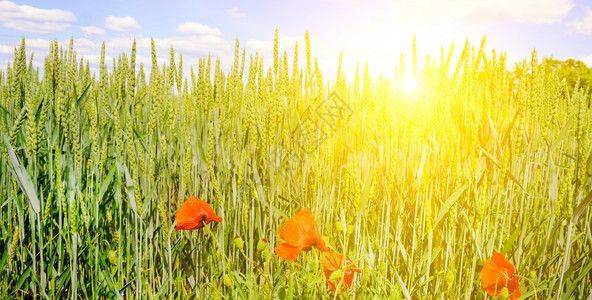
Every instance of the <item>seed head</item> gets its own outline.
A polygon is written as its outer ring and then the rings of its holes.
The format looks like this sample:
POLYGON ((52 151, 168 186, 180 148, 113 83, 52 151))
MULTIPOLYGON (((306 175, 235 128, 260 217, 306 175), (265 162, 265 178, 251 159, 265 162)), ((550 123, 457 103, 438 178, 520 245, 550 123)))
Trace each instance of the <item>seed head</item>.
POLYGON ((257 246, 257 251, 265 251, 263 250, 267 249, 267 247, 268 241, 266 239, 262 238, 261 238, 258 243, 257 246))
POLYGON ((445 280, 446 284, 448 287, 452 286, 454 279, 454 273, 452 271, 448 271, 445 276, 445 280))
POLYGON ((232 280, 228 274, 225 274, 224 277, 224 283, 228 288, 232 288, 234 285, 232 280))
POLYGON ((503 287, 500 293, 500 298, 503 299, 507 299, 509 296, 509 291, 507 287, 503 287))
POLYGON ((343 276, 343 270, 339 269, 340 270, 337 270, 330 275, 330 280, 336 287, 343 276))
POLYGON ((116 265, 117 263, 117 251, 115 250, 109 250, 108 253, 108 258, 109 262, 113 265, 116 265))
POLYGON ((236 247, 240 250, 242 250, 244 247, 244 241, 241 236, 236 236, 233 241, 236 247))
POLYGON ((344 228, 344 222, 343 222, 340 220, 339 220, 335 223, 335 227, 338 231, 342 232, 347 228, 344 228))

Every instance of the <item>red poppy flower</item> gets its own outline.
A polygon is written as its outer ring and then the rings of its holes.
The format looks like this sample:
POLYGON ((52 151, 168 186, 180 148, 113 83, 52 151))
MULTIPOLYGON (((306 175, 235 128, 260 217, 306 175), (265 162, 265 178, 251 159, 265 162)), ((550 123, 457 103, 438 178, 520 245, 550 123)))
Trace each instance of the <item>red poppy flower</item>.
POLYGON ((485 261, 481 274, 481 282, 484 289, 489 295, 499 297, 503 288, 506 287, 510 296, 510 299, 516 299, 521 296, 521 292, 519 285, 518 277, 513 276, 517 271, 515 267, 500 253, 494 252, 491 258, 485 261))
POLYGON ((354 272, 361 273, 361 270, 356 267, 349 258, 343 256, 337 253, 331 252, 325 252, 324 254, 323 261, 324 265, 323 269, 326 280, 330 288, 334 291, 336 291, 336 283, 338 286, 341 279, 343 282, 340 287, 341 290, 351 287, 352 282, 354 274, 354 272))
POLYGON ((275 247, 275 253, 285 260, 294 260, 299 255, 301 251, 309 251, 313 246, 322 251, 327 251, 329 250, 318 231, 316 224, 310 210, 304 209, 299 212, 287 221, 282 227, 280 233, 280 238, 285 241, 275 247))
POLYGON ((222 218, 216 215, 210 205, 206 202, 192 195, 179 209, 176 214, 176 219, 177 223, 176 230, 188 230, 199 229, 212 222, 221 222, 222 218))

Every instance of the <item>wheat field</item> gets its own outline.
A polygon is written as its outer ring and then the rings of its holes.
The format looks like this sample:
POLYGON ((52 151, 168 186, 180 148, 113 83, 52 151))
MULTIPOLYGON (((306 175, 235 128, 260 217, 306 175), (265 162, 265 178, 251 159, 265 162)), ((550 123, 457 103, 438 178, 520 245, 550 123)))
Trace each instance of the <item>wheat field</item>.
POLYGON ((85 299, 481 299, 490 298, 481 286, 481 268, 494 251, 501 253, 516 267, 523 299, 590 299, 592 292, 592 159, 591 144, 592 114, 590 92, 580 85, 570 86, 549 69, 535 51, 521 62, 522 72, 512 74, 504 52, 485 52, 485 38, 476 46, 467 41, 418 60, 413 40, 411 65, 405 65, 403 55, 392 76, 370 78, 368 63, 346 77, 340 64, 334 81, 324 80, 306 34, 305 45, 295 45, 294 58, 278 47, 277 30, 272 66, 264 70, 264 57, 244 51, 236 39, 234 62, 225 74, 218 58, 206 57, 187 63, 171 48, 170 63, 158 66, 153 43, 151 67, 136 64, 136 45, 112 61, 105 61, 104 43, 99 72, 90 72, 89 61, 77 56, 73 45, 52 44, 41 74, 32 64, 33 55, 25 51, 25 38, 12 61, 0 73, 0 299, 85 299), (293 214, 307 207, 312 212, 324 241, 331 250, 347 255, 360 269, 349 289, 331 291, 323 275, 322 252, 304 252, 295 261, 284 261, 272 252, 280 242, 280 228, 293 214), (194 195, 208 202, 223 220, 194 231, 175 231, 175 213, 184 201, 194 195), (407 77, 416 79, 416 90, 406 87, 407 77), (306 61, 298 61, 298 51, 305 51, 306 61))

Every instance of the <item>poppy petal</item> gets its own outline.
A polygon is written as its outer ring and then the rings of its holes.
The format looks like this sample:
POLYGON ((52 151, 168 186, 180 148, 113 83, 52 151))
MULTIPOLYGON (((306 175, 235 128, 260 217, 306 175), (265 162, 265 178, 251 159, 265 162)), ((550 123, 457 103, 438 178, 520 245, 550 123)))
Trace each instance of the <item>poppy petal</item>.
POLYGON ((193 196, 192 198, 198 199, 197 200, 196 204, 206 213, 206 219, 205 217, 206 224, 208 224, 214 221, 217 222, 221 222, 222 218, 216 215, 211 206, 205 201, 197 198, 198 197, 193 196))
POLYGON ((331 280, 331 274, 338 270, 343 270, 342 278, 343 282, 341 289, 345 289, 350 288, 353 280, 354 271, 355 272, 361 273, 361 270, 357 269, 353 262, 349 258, 345 257, 338 253, 328 251, 323 253, 323 261, 324 265, 323 270, 327 283, 332 290, 336 290, 335 284, 331 280))
POLYGON ((509 275, 513 274, 517 271, 516 270, 515 266, 510 263, 501 253, 495 252, 494 252, 491 258, 492 261, 499 267, 507 270, 511 272, 510 273, 509 275))
POLYGON ((205 225, 203 223, 207 224, 214 221, 221 222, 222 218, 217 216, 213 211, 212 207, 206 202, 193 196, 186 200, 176 213, 176 217, 177 225, 175 229, 178 230, 182 229, 186 230, 199 229, 205 225))
POLYGON ((483 289, 490 295, 495 296, 499 296, 503 288, 507 287, 512 299, 520 298, 521 292, 519 285, 518 278, 513 276, 517 269, 508 261, 505 258, 502 254, 495 252, 494 253, 491 258, 485 261, 481 274, 481 281, 483 289))
POLYGON ((351 287, 353 279, 353 271, 352 273, 351 269, 348 269, 344 272, 343 279, 347 287, 351 287))
POLYGON ((315 222, 310 210, 304 209, 297 213, 282 226, 279 237, 289 244, 298 246, 302 248, 310 246, 319 240, 320 240, 320 235, 317 230, 315 222))
MULTIPOLYGON (((332 265, 331 263, 324 263, 323 271, 328 285, 331 290, 335 291, 336 289, 335 285, 332 283, 330 278, 332 273, 336 270, 331 267, 332 265), (332 269, 334 270, 332 270, 328 269, 328 267, 332 269)), ((325 261, 325 257, 323 260, 325 261)))
POLYGON ((516 277, 514 276, 508 283, 508 290, 509 290, 511 295, 510 298, 511 300, 518 299, 521 295, 521 291, 519 288, 519 284, 518 277, 516 277))
POLYGON ((331 290, 336 291, 336 288, 332 281, 331 283, 330 277, 332 272, 327 272, 329 271, 324 270, 326 281, 328 285, 331 290))
POLYGON ((194 212, 189 209, 183 210, 180 209, 177 213, 176 218, 177 222, 176 231, 181 229, 186 230, 199 229, 204 226, 203 221, 205 214, 203 211, 194 212))
POLYGON ((339 264, 340 266, 341 255, 333 252, 324 252, 323 259, 324 269, 328 270, 329 272, 333 272, 340 268, 339 264))
POLYGON ((199 229, 203 227, 203 223, 201 222, 194 221, 188 220, 184 220, 186 221, 177 222, 177 227, 176 225, 175 230, 188 230, 199 229))
POLYGON ((296 259, 302 250, 302 248, 295 246, 289 244, 285 242, 283 242, 275 247, 274 252, 280 257, 285 260, 292 260, 296 259))
POLYGON ((326 245, 325 241, 321 237, 320 239, 319 237, 314 246, 319 250, 323 252, 328 251, 329 251, 329 249, 326 245))

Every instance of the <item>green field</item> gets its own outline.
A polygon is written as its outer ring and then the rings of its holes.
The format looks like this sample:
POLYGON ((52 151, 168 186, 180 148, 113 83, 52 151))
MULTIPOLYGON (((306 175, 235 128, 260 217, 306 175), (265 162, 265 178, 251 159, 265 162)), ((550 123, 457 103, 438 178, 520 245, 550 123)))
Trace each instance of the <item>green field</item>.
POLYGON ((481 285, 481 268, 494 251, 502 253, 517 269, 523 298, 584 299, 592 295, 592 165, 591 146, 592 114, 590 93, 586 86, 570 85, 546 66, 547 60, 537 58, 536 51, 512 74, 505 53, 484 51, 485 39, 479 44, 455 45, 418 61, 414 44, 389 77, 370 78, 367 63, 346 78, 340 62, 336 80, 325 81, 306 37, 305 45, 295 45, 295 53, 306 51, 306 62, 277 47, 277 30, 272 68, 264 69, 261 55, 246 53, 237 40, 233 66, 221 66, 217 58, 205 57, 196 62, 185 62, 171 47, 170 63, 158 66, 153 46, 151 67, 136 64, 135 45, 112 61, 106 61, 103 47, 99 72, 91 73, 88 61, 76 55, 73 45, 52 44, 42 72, 32 66, 32 53, 25 53, 25 39, 12 61, 0 73, 0 298, 103 299, 107 298, 176 299, 489 299, 481 285), (323 275, 323 254, 315 249, 286 262, 273 253, 283 223, 305 207, 311 210, 321 235, 331 250, 346 255, 361 269, 348 290, 331 291, 323 275), (223 220, 194 231, 175 231, 175 212, 192 194, 208 202, 223 220), (405 84, 407 78, 418 80, 416 90, 405 84), (237 235, 245 241, 242 251, 233 241, 237 235), (262 252, 256 248, 262 238, 269 241, 262 252))

